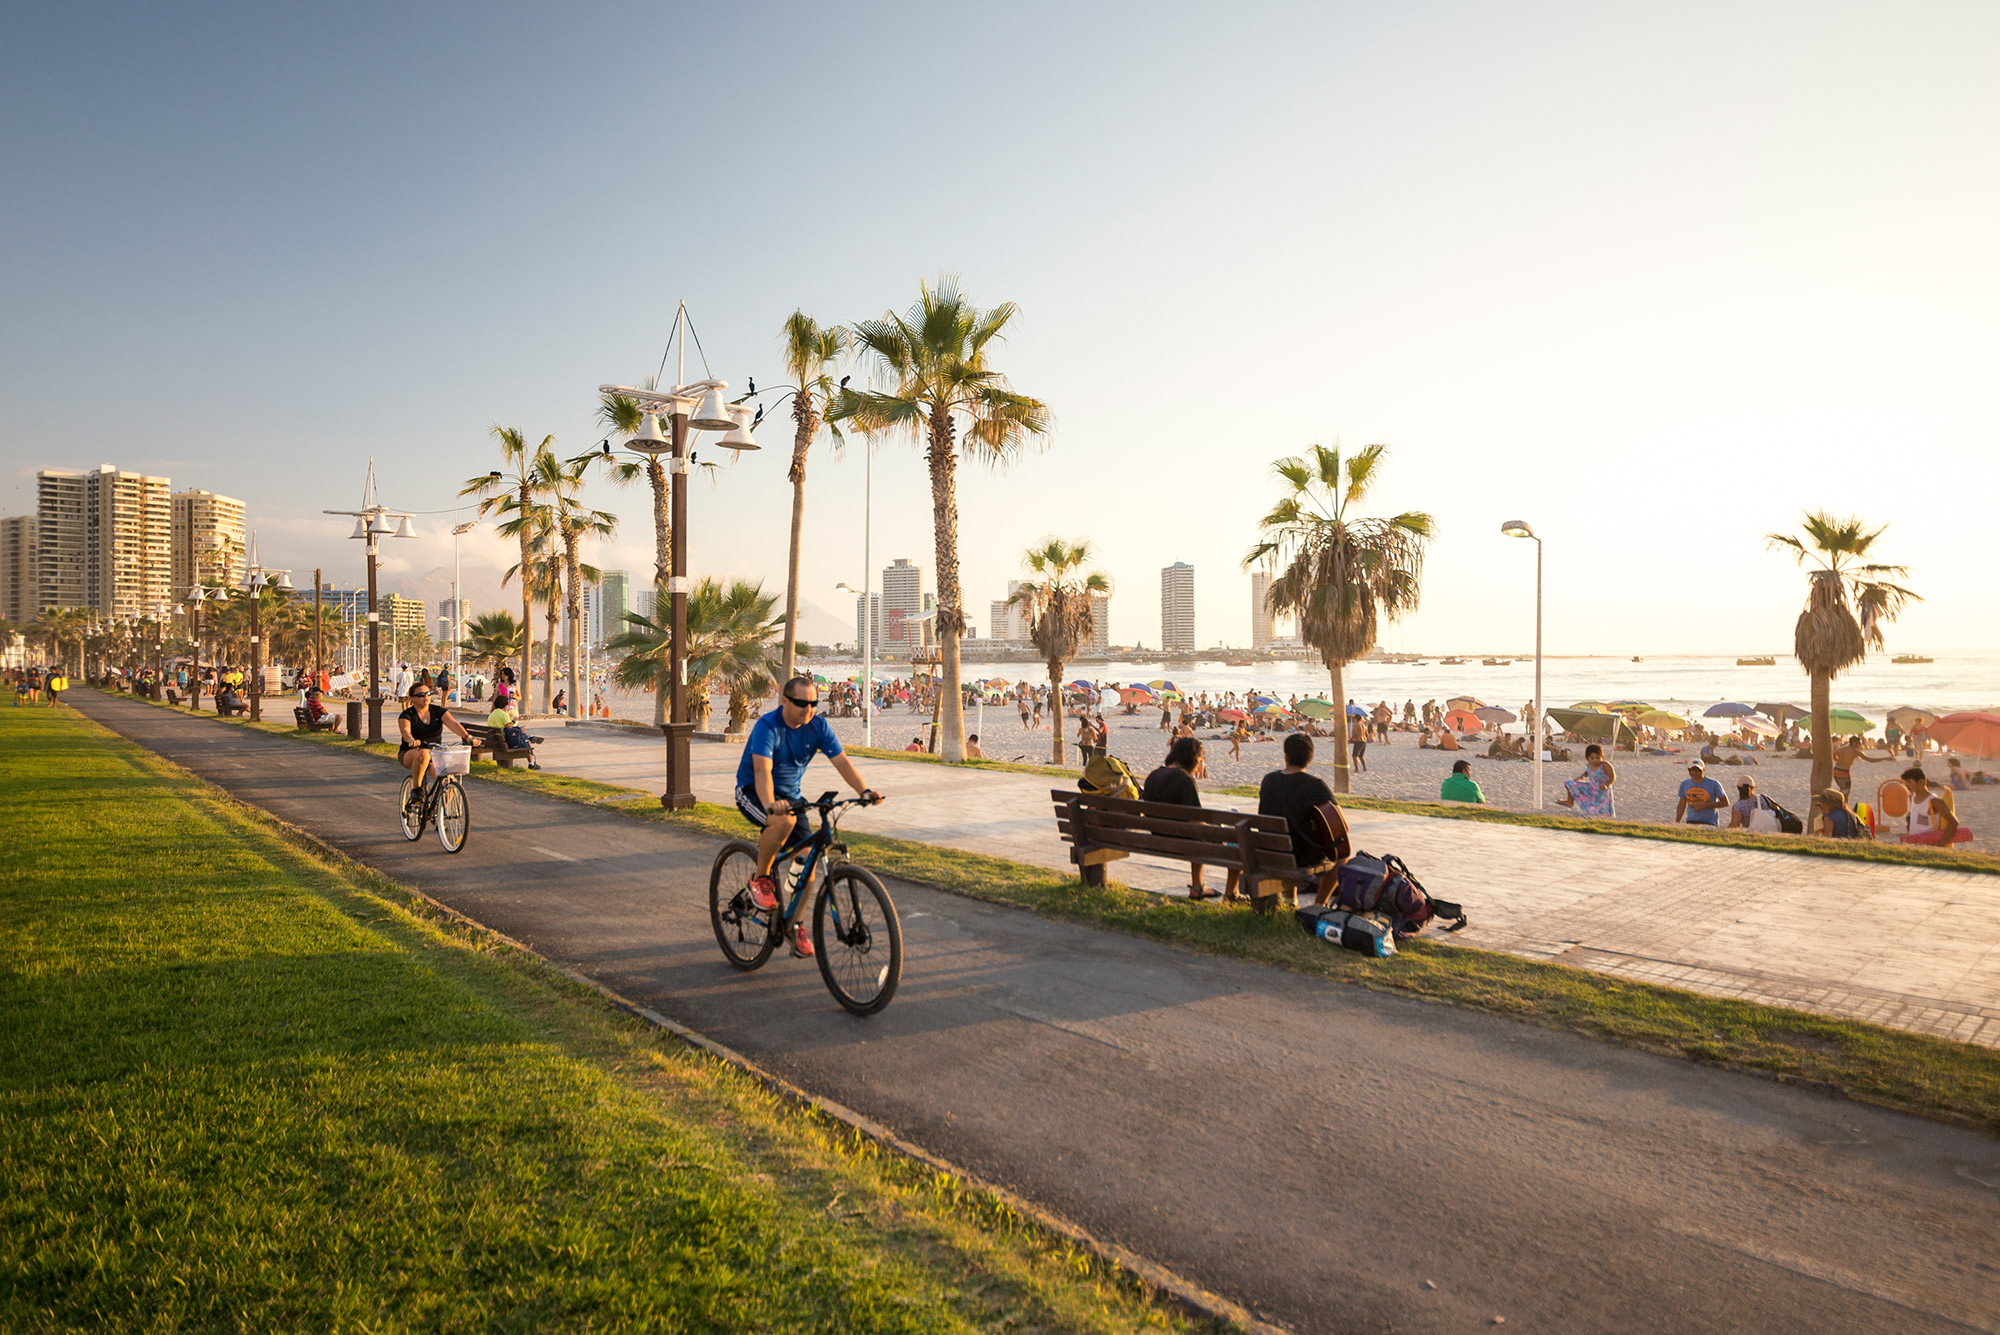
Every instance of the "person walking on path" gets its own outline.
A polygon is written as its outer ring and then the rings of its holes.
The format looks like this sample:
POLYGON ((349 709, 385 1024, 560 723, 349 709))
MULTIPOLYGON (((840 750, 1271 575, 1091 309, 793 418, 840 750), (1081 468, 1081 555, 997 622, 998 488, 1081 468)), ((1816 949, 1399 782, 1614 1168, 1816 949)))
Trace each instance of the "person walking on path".
POLYGON ((1697 758, 1688 765, 1688 777, 1680 783, 1674 823, 1717 827, 1720 811, 1728 804, 1726 794, 1720 783, 1706 776, 1704 763, 1697 758))

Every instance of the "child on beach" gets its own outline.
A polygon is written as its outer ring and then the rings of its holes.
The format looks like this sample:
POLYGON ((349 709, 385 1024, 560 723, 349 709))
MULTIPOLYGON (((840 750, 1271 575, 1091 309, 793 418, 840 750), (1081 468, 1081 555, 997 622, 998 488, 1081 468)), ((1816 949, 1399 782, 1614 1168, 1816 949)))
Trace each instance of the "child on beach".
POLYGON ((1565 782, 1565 796, 1558 799, 1559 804, 1576 808, 1583 815, 1610 817, 1615 815, 1613 789, 1616 779, 1615 768, 1603 758, 1603 747, 1593 742, 1585 748, 1585 771, 1576 778, 1565 782))

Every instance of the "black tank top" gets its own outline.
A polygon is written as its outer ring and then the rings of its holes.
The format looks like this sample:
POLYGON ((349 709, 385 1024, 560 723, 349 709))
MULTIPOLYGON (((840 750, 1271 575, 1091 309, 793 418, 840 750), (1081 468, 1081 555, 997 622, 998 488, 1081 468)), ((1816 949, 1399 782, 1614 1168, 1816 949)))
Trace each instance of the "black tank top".
POLYGON ((445 711, 441 708, 432 711, 428 721, 423 718, 415 707, 404 709, 399 717, 402 721, 408 723, 411 736, 416 744, 425 744, 439 742, 443 735, 445 711))

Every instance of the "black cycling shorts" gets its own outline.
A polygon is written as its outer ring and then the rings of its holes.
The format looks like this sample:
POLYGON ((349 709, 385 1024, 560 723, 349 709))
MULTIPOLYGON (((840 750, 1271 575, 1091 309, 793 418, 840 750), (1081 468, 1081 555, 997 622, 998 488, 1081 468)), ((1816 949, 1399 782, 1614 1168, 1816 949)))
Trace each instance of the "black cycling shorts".
MULTIPOLYGON (((740 813, 755 826, 760 829, 765 828, 768 822, 768 813, 752 787, 744 786, 736 790, 736 804, 740 813)), ((800 799, 797 794, 789 795, 777 794, 778 799, 796 801, 800 799)))

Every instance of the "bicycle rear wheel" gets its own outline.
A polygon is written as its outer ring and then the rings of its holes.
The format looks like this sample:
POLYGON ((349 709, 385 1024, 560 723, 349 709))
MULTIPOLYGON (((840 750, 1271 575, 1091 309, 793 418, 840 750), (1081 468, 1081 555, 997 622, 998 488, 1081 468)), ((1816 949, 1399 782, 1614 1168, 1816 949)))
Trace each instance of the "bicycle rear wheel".
POLYGON ((440 844, 449 853, 456 853, 464 847, 470 828, 469 800, 457 775, 443 778, 436 802, 437 831, 440 844))
POLYGON ((709 900, 711 922, 717 942, 731 964, 745 971, 756 969, 767 961, 778 941, 777 911, 758 909, 752 901, 747 885, 757 866, 757 846, 740 841, 730 841, 720 850, 712 867, 709 900))
POLYGON ((872 873, 858 866, 846 865, 834 869, 826 878, 814 907, 813 936, 816 957, 825 983, 838 1002, 855 1015, 873 1015, 889 1004, 899 984, 902 960, 902 940, 899 916, 887 891, 872 873))
POLYGON ((421 837, 423 827, 423 819, 420 801, 413 801, 417 795, 414 777, 407 775, 402 782, 399 797, 399 811, 402 832, 407 840, 414 841, 421 837))

